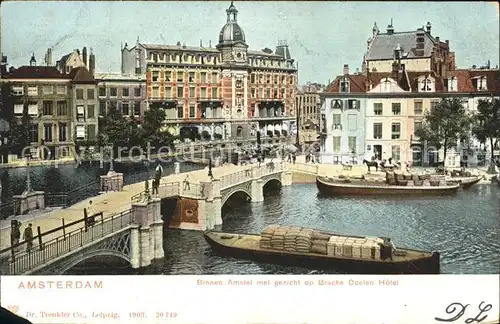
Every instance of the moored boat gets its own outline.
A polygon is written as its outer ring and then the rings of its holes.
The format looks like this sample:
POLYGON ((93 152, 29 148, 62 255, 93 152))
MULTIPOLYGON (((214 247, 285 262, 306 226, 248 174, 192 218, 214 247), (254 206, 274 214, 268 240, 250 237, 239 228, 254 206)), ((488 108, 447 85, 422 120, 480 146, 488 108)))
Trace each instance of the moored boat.
POLYGON ((462 189, 468 189, 474 185, 475 184, 479 182, 482 178, 481 176, 474 176, 470 177, 453 177, 449 180, 452 182, 457 182, 462 189))
POLYGON ((441 180, 424 180, 419 183, 409 180, 405 180, 398 183, 396 182, 391 184, 386 181, 371 181, 364 179, 334 179, 320 176, 316 176, 316 181, 317 187, 320 193, 328 195, 346 195, 361 196, 370 195, 383 197, 399 195, 437 195, 452 194, 456 192, 460 185, 454 182, 441 180))
POLYGON ((267 263, 289 265, 315 269, 333 269, 348 273, 371 274, 440 274, 440 256, 438 252, 421 251, 404 248, 393 250, 386 245, 384 239, 341 235, 297 227, 281 227, 273 225, 268 227, 260 234, 250 234, 228 233, 216 231, 208 231, 204 233, 204 237, 213 250, 228 256, 253 260, 267 263))

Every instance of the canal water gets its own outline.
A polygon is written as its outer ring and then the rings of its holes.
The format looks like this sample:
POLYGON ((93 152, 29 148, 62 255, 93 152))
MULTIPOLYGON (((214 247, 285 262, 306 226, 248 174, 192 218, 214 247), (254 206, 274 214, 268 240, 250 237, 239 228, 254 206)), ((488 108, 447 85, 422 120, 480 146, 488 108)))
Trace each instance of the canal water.
MULTIPOLYGON (((257 233, 270 224, 296 225, 328 230, 349 234, 391 237, 397 246, 436 251, 441 252, 441 265, 442 273, 451 274, 484 274, 499 273, 500 263, 499 259, 500 241, 499 229, 500 209, 500 187, 491 185, 477 185, 467 191, 460 191, 455 196, 405 199, 373 198, 319 198, 315 184, 305 184, 282 188, 281 193, 275 190, 269 190, 263 203, 251 203, 230 199, 231 206, 223 209, 223 230, 230 232, 238 232, 257 233)), ((200 232, 172 230, 165 230, 164 238, 165 260, 140 273, 151 274, 290 274, 335 273, 267 264, 221 256, 211 250, 200 232)), ((72 274, 121 274, 136 273, 126 265, 95 260, 72 269, 72 274)))

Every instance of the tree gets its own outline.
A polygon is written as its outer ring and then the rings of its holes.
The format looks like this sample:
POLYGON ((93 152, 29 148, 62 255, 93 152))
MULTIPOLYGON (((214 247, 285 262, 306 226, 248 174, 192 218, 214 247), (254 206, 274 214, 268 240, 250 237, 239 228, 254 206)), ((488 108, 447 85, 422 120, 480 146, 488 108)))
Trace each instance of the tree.
POLYGON ((468 139, 472 122, 469 114, 465 108, 462 99, 458 98, 446 98, 441 100, 436 106, 425 112, 421 128, 416 130, 415 135, 416 136, 439 149, 443 148, 444 152, 444 160, 446 162, 447 150, 456 146, 459 140, 463 140, 468 139))
POLYGON ((31 124, 31 119, 26 108, 24 108, 21 118, 19 118, 14 115, 14 98, 12 92, 12 85, 8 83, 2 83, 1 87, 0 108, 0 119, 2 119, 9 123, 10 129, 8 135, 8 141, 12 153, 19 155, 21 154, 24 148, 30 146, 31 142, 29 131, 31 124))
POLYGON ((491 149, 491 156, 490 165, 488 172, 495 173, 494 149, 500 140, 500 101, 497 97, 490 100, 480 100, 478 103, 477 112, 473 117, 473 124, 472 133, 483 144, 489 140, 491 149))
POLYGON ((144 142, 149 143, 153 147, 158 148, 162 146, 171 146, 176 137, 163 130, 163 125, 166 118, 164 109, 155 105, 150 107, 150 109, 145 112, 143 125, 142 129, 143 129, 144 142))
POLYGON ((110 105, 107 115, 99 119, 99 123, 98 146, 102 148, 107 146, 112 145, 116 156, 118 146, 119 147, 128 147, 129 141, 129 134, 130 130, 128 121, 121 113, 117 108, 114 103, 110 105))

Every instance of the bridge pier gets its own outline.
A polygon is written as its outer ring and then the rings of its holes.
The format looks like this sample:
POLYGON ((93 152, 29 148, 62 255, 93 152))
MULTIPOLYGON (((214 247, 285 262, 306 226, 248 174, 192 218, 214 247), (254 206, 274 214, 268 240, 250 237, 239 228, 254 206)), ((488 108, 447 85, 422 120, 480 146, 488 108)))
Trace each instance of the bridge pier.
POLYGON ((174 172, 176 175, 180 174, 180 163, 178 162, 174 162, 174 172))
POLYGON ((116 191, 120 191, 123 189, 124 183, 123 177, 123 173, 119 173, 112 171, 110 171, 105 175, 100 176, 100 182, 101 192, 116 191))
POLYGON ((293 175, 291 171, 284 171, 286 172, 282 172, 281 177, 281 185, 284 186, 291 186, 293 181, 292 182, 293 175))
POLYGON ((251 201, 254 202, 262 202, 264 201, 263 188, 263 180, 259 178, 260 179, 253 180, 251 184, 251 201))
POLYGON ((149 202, 132 203, 132 216, 137 228, 132 228, 131 237, 131 263, 133 268, 146 267, 150 265, 152 260, 164 258, 163 241, 163 222, 161 219, 160 207, 161 199, 156 198, 152 198, 149 202))

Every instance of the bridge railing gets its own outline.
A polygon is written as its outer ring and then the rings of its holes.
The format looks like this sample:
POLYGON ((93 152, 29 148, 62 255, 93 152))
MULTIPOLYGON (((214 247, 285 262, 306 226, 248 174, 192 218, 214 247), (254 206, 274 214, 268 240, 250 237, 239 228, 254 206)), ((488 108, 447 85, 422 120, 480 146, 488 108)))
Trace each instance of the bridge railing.
POLYGON ((247 181, 252 178, 252 173, 246 170, 245 170, 229 174, 221 177, 220 180, 220 188, 221 190, 232 186, 238 183, 245 181, 247 181))
POLYGON ((179 194, 183 196, 186 196, 196 198, 201 198, 203 195, 202 185, 198 183, 192 183, 190 182, 188 186, 186 183, 181 183, 179 189, 179 194))
POLYGON ((318 168, 316 164, 297 163, 293 164, 294 163, 289 163, 288 162, 287 167, 290 171, 295 171, 305 173, 313 174, 317 174, 317 168, 318 168))
POLYGON ((88 227, 83 227, 64 234, 54 239, 33 247, 20 253, 14 253, 9 259, 9 273, 11 275, 24 273, 70 252, 76 250, 94 242, 97 238, 102 238, 119 230, 129 226, 133 221, 131 210, 127 210, 120 213, 114 214, 106 218, 102 218, 100 222, 88 227))
POLYGON ((161 197, 179 196, 180 192, 180 183, 178 182, 168 182, 166 183, 161 183, 158 189, 158 195, 161 197))

